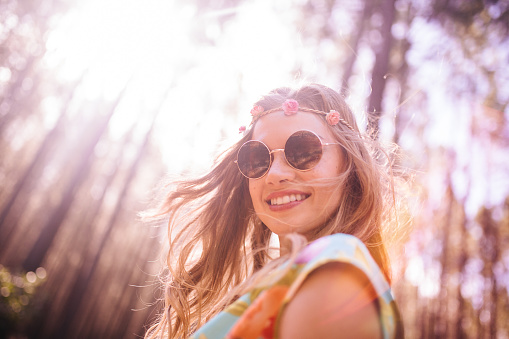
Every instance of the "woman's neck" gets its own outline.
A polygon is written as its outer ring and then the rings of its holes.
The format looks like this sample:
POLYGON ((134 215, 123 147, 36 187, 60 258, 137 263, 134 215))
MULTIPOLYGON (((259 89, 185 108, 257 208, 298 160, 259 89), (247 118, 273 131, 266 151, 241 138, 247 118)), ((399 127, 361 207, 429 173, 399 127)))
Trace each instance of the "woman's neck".
POLYGON ((280 256, 283 256, 290 253, 291 247, 291 241, 287 238, 289 237, 282 236, 278 236, 279 240, 280 254, 280 256))

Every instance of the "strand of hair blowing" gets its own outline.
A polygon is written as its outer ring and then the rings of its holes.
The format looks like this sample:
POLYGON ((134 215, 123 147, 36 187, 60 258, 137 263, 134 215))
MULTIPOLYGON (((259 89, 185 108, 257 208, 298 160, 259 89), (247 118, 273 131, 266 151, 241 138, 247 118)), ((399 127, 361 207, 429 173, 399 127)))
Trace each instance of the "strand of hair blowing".
POLYGON ((239 172, 234 163, 236 151, 244 141, 250 139, 250 135, 246 135, 237 145, 221 155, 214 168, 206 175, 195 180, 184 181, 177 183, 176 189, 167 196, 159 215, 170 214, 169 229, 170 248, 167 259, 169 274, 165 296, 165 308, 167 312, 161 316, 159 322, 150 328, 145 337, 157 337, 167 331, 169 338, 187 337, 193 329, 199 328, 201 324, 217 312, 221 301, 230 289, 238 285, 247 278, 248 273, 258 269, 265 263, 266 252, 260 251, 254 253, 246 249, 245 239, 251 237, 251 247, 259 248, 267 243, 270 233, 265 227, 257 227, 257 231, 253 232, 253 210, 248 191, 247 181, 239 172), (192 254, 201 252, 199 258, 195 259, 192 254), (194 210, 190 210, 190 206, 194 206, 194 210), (172 238, 174 231, 177 235, 172 238), (183 225, 179 223, 186 220, 183 225))

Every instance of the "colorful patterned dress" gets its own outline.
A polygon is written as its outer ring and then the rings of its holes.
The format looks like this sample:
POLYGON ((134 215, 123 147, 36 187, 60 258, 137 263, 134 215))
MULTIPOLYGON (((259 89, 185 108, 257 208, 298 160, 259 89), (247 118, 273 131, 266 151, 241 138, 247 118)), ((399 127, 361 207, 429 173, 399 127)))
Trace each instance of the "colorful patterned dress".
MULTIPOLYGON (((378 297, 377 303, 383 339, 402 338, 402 328, 397 307, 394 301, 389 285, 378 266, 363 243, 354 236, 343 234, 334 234, 314 241, 301 251, 293 265, 283 277, 265 287, 254 289, 241 297, 204 325, 192 335, 190 339, 251 338, 261 338, 266 339, 277 338, 277 329, 280 316, 285 307, 295 294, 307 276, 313 271, 325 264, 334 262, 351 264, 362 271, 369 279, 378 297)), ((279 276, 276 271, 273 276, 279 276)))

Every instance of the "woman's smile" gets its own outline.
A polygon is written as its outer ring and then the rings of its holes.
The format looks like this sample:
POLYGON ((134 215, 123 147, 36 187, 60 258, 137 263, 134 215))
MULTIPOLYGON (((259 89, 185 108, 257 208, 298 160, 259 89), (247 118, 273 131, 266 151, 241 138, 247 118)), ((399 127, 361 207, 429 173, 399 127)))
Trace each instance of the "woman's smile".
POLYGON ((310 194, 297 190, 287 190, 283 191, 279 191, 271 193, 266 199, 266 201, 272 211, 280 211, 292 208, 299 205, 304 202, 304 200, 308 198, 310 194))

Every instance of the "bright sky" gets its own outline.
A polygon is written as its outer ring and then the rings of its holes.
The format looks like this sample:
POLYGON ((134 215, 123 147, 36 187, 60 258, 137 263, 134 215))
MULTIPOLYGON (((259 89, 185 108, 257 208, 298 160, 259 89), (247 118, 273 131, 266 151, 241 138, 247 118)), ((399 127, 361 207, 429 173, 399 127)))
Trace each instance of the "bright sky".
MULTIPOLYGON (((305 60, 306 53, 299 41, 292 38, 290 30, 272 9, 272 1, 258 1, 222 12, 200 12, 190 4, 173 0, 126 1, 122 0, 92 0, 79 2, 58 24, 49 37, 46 61, 49 67, 57 67, 59 76, 65 80, 76 79, 87 69, 85 80, 80 92, 83 100, 93 100, 101 97, 113 100, 128 82, 128 90, 112 122, 112 135, 119 137, 141 118, 149 121, 158 107, 163 108, 158 119, 157 134, 162 146, 163 156, 171 172, 208 167, 217 151, 222 132, 230 142, 238 137, 238 127, 248 121, 251 103, 261 94, 275 87, 294 82, 291 71, 298 59, 305 60), (236 19, 220 27, 217 22, 218 17, 224 16, 236 11, 236 19), (217 39, 217 46, 204 42, 197 42, 196 32, 204 32, 206 38, 217 39), (239 99, 242 106, 231 112, 223 112, 222 108, 239 99), (245 115, 235 115, 241 111, 245 115)), ((286 5, 283 0, 278 6, 286 5)))

